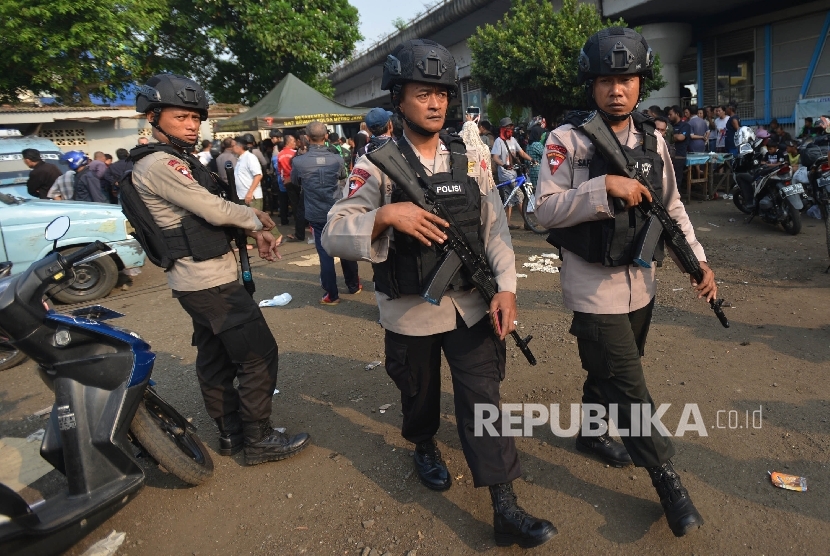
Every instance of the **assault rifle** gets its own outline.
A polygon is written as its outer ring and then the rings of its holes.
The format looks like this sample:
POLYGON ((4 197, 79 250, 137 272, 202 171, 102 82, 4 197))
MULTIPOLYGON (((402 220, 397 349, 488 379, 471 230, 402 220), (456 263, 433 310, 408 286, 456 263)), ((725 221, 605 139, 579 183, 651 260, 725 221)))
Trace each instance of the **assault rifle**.
MULTIPOLYGON (((652 197, 652 201, 643 200, 637 207, 649 220, 635 247, 634 262, 640 266, 650 269, 653 252, 660 238, 664 238, 684 269, 700 284, 703 279, 703 273, 699 262, 679 226, 671 217, 640 166, 633 161, 622 148, 616 136, 596 111, 582 113, 584 119, 578 127, 591 139, 597 151, 605 160, 608 165, 609 173, 637 180, 648 190, 652 197)), ((722 309, 723 300, 710 299, 710 306, 724 328, 729 328, 729 322, 722 309)), ((626 208, 621 199, 615 199, 615 206, 618 210, 626 208)))
MULTIPOLYGON (((388 142, 365 155, 382 171, 419 207, 441 217, 449 223, 449 227, 445 230, 448 238, 443 245, 443 255, 424 286, 421 297, 431 304, 438 305, 453 278, 459 270, 463 271, 489 307, 496 293, 497 286, 493 272, 483 255, 472 246, 452 215, 421 181, 421 177, 417 175, 405 158, 393 140, 388 142)), ((514 329, 510 334, 515 343, 532 366, 538 362, 527 344, 532 340, 532 334, 523 339, 514 329)))
MULTIPOLYGON (((246 290, 252 297, 255 292, 255 285, 252 276, 249 257, 247 250, 247 237, 244 230, 235 227, 234 240, 239 252, 240 264, 242 271, 242 276, 243 284, 246 290)), ((225 163, 225 168, 228 184, 228 188, 227 192, 231 201, 237 204, 243 205, 238 196, 235 180, 233 163, 229 161, 225 163)))

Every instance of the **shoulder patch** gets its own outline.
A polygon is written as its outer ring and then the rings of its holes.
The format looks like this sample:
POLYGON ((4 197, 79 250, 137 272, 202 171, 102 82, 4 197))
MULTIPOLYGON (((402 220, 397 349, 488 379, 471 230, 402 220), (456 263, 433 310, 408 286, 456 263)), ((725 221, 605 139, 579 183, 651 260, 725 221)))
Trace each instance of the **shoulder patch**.
POLYGON ((471 174, 474 170, 476 165, 475 160, 468 160, 468 166, 467 170, 468 174, 471 174))
POLYGON ((561 164, 565 160, 567 153, 567 149, 563 146, 553 143, 546 145, 546 153, 551 175, 555 174, 561 164))
POLYGON ((364 169, 356 167, 352 171, 352 177, 356 177, 361 178, 365 183, 365 180, 369 179, 370 175, 370 173, 364 169))
POLYGON ((172 159, 168 161, 168 166, 174 171, 179 173, 183 175, 192 181, 193 178, 187 165, 178 160, 172 159))

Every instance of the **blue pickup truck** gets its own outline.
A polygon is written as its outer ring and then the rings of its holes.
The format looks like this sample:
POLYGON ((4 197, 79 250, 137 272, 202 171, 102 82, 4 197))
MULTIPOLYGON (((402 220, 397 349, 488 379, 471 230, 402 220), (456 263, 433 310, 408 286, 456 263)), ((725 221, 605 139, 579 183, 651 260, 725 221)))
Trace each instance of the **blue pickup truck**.
POLYGON ((83 303, 104 297, 109 294, 117 282, 119 271, 125 269, 139 269, 144 265, 146 256, 139 244, 129 233, 133 230, 118 205, 84 202, 25 199, 3 193, 0 187, 0 260, 13 262, 12 274, 22 272, 34 261, 46 255, 54 246, 43 237, 46 225, 60 215, 69 216, 71 223, 70 231, 56 244, 59 251, 70 252, 97 240, 107 243, 116 252, 75 268, 76 278, 71 285, 53 295, 53 299, 62 303, 83 303))

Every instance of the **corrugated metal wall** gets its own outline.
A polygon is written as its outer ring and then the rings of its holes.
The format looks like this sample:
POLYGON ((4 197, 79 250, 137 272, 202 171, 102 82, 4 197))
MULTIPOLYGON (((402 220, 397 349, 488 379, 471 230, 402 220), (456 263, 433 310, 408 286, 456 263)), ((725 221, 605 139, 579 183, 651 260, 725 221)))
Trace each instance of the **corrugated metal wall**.
MULTIPOLYGON (((771 99, 772 117, 791 117, 803 83, 815 46, 823 25, 823 18, 811 15, 772 24, 772 63, 771 70, 772 92, 771 99)), ((830 89, 824 89, 826 95, 830 89)))

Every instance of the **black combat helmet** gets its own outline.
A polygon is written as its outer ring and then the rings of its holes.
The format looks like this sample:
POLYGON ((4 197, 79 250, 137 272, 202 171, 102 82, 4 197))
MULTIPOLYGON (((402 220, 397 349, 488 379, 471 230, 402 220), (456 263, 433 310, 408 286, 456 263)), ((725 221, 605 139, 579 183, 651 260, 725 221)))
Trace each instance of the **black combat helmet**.
POLYGON ((399 90, 399 86, 407 82, 417 82, 442 85, 447 87, 451 99, 457 95, 457 67, 453 56, 445 47, 433 41, 425 39, 415 39, 404 42, 393 50, 384 63, 381 90, 391 91, 394 97, 399 90))
POLYGON ((191 151, 197 144, 188 142, 170 135, 159 127, 158 123, 162 107, 173 107, 189 109, 198 111, 203 122, 208 119, 208 102, 205 92, 199 84, 189 78, 173 74, 165 73, 153 76, 145 84, 138 87, 136 97, 136 111, 145 114, 153 112, 154 116, 150 124, 167 137, 174 146, 191 151))
POLYGON ((396 47, 392 53, 388 55, 383 67, 381 90, 390 91, 393 108, 398 115, 406 122, 410 129, 421 135, 429 136, 434 135, 408 119, 399 111, 399 97, 402 86, 408 82, 414 82, 438 85, 446 87, 450 99, 456 97, 458 92, 457 77, 457 67, 453 56, 445 47, 433 41, 425 39, 413 39, 405 42, 396 47))
POLYGON ((593 81, 596 76, 635 75, 640 76, 639 98, 634 110, 643 99, 645 91, 644 80, 653 77, 654 54, 647 42, 641 34, 629 28, 617 27, 610 27, 600 31, 589 37, 582 49, 578 58, 578 69, 577 80, 579 84, 584 84, 589 108, 600 111, 605 119, 612 121, 624 121, 632 114, 611 114, 599 109, 593 95, 593 81))
POLYGON ((577 80, 580 85, 597 76, 636 74, 648 78, 653 78, 654 53, 642 35, 630 28, 616 27, 609 27, 594 34, 587 40, 578 57, 578 69, 577 80))

